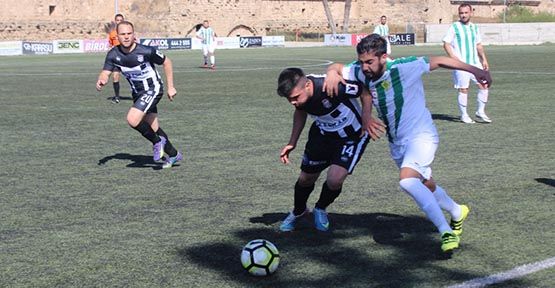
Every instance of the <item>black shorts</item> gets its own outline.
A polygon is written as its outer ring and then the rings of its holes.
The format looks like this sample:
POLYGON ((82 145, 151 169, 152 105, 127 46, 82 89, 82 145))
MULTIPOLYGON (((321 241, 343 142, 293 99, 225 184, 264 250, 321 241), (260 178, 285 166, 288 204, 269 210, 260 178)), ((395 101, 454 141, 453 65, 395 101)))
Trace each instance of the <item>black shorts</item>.
POLYGON ((161 91, 157 95, 155 91, 146 91, 133 95, 133 107, 134 107, 146 113, 157 113, 157 105, 163 95, 163 91, 161 91))
POLYGON ((329 166, 333 164, 343 167, 351 174, 362 156, 369 141, 369 137, 366 133, 362 138, 355 137, 354 139, 338 138, 321 134, 319 128, 313 125, 310 130, 308 140, 306 144, 301 166, 301 170, 307 173, 319 173, 329 166))

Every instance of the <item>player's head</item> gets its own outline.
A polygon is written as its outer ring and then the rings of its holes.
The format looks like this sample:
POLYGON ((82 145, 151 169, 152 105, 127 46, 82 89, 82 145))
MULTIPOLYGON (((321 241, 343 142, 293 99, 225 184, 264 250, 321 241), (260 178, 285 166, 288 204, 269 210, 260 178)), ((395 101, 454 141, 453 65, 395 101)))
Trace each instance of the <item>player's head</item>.
POLYGON ((308 100, 312 95, 313 92, 312 87, 312 81, 309 81, 303 71, 299 68, 285 68, 280 74, 278 78, 278 86, 277 91, 278 95, 286 98, 289 102, 291 104, 297 108, 301 108, 308 100))
POLYGON ((384 15, 382 15, 380 19, 381 24, 384 25, 385 25, 387 21, 387 17, 384 15))
POLYGON ((210 25, 208 20, 204 20, 202 25, 204 26, 202 27, 208 28, 209 26, 210 25))
POLYGON ((368 77, 373 80, 377 80, 382 76, 384 72, 387 59, 387 43, 385 39, 378 34, 370 34, 362 39, 357 45, 356 47, 359 64, 361 65, 363 73, 368 77))
POLYGON ((134 34, 134 27, 132 23, 126 20, 122 21, 116 26, 117 36, 121 46, 125 48, 129 48, 130 47, 135 43, 134 34))
POLYGON ((115 15, 114 18, 115 23, 118 24, 123 21, 124 21, 124 16, 121 14, 119 13, 115 15))
POLYGON ((458 9, 459 21, 465 24, 469 22, 472 15, 472 7, 470 4, 464 3, 458 7, 458 9))

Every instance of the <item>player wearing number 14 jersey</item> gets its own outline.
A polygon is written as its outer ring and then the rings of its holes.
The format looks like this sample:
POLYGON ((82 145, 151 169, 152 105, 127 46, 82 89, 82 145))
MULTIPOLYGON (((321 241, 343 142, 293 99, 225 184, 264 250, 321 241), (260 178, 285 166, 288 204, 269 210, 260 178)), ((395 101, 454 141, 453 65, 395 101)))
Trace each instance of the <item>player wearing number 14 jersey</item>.
POLYGON ((282 223, 280 227, 280 231, 290 231, 294 230, 297 219, 308 213, 306 202, 314 189, 316 181, 322 171, 329 167, 326 180, 323 184, 320 197, 313 211, 315 228, 321 231, 328 231, 329 225, 326 209, 341 193, 342 185, 348 174, 351 174, 363 153, 370 137, 375 138, 371 130, 370 135, 365 128, 366 119, 370 119, 368 113, 363 116, 361 107, 357 98, 361 97, 365 112, 371 112, 371 101, 370 96, 364 86, 356 83, 339 84, 339 94, 334 97, 328 97, 322 90, 324 76, 305 75, 300 68, 289 68, 282 71, 278 80, 278 94, 288 100, 295 108, 292 131, 289 142, 281 151, 280 158, 284 164, 289 163, 289 153, 295 149, 297 142, 306 122, 308 114, 315 120, 311 126, 302 161, 300 174, 294 188, 294 208, 282 223))
POLYGON ((133 23, 122 21, 116 27, 120 45, 113 48, 107 53, 103 69, 99 75, 96 86, 99 92, 107 82, 109 75, 114 71, 121 71, 130 84, 132 91, 133 105, 129 110, 127 116, 128 124, 140 133, 153 144, 153 161, 158 161, 165 157, 164 169, 172 166, 183 158, 182 154, 174 148, 165 132, 160 128, 157 113, 157 104, 163 96, 164 90, 163 82, 154 65, 163 65, 168 87, 167 97, 172 101, 176 93, 173 83, 173 71, 170 59, 153 47, 145 46, 135 42, 133 23))

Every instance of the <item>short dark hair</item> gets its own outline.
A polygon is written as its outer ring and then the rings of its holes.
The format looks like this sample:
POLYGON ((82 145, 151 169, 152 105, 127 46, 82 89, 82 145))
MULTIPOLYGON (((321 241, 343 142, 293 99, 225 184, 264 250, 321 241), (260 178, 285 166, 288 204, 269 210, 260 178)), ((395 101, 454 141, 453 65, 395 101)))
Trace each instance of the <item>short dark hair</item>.
POLYGON ((126 18, 122 15, 124 14, 119 13, 117 14, 115 14, 114 19, 116 19, 118 17, 122 17, 124 19, 126 18))
POLYGON ((459 9, 463 7, 467 7, 470 8, 471 12, 472 10, 472 6, 468 3, 462 3, 464 4, 460 4, 458 8, 459 9))
POLYGON ((358 55, 366 53, 374 52, 376 56, 380 57, 387 52, 387 42, 383 37, 378 34, 373 33, 365 37, 357 44, 356 48, 358 55))
POLYGON ((117 24, 116 29, 117 32, 119 32, 119 27, 122 25, 128 25, 132 27, 132 28, 134 32, 134 26, 131 22, 127 21, 126 22, 125 20, 117 24))
POLYGON ((297 85, 301 79, 305 77, 303 70, 299 68, 285 68, 280 74, 278 78, 278 82, 277 95, 284 97, 289 97, 292 91, 297 85))

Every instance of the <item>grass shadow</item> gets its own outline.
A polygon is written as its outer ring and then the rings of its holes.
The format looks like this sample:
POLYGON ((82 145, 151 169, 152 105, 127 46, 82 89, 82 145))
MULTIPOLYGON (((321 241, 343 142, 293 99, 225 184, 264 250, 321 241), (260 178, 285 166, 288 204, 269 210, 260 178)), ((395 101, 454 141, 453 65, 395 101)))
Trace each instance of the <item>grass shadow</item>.
POLYGON ((537 182, 545 184, 552 187, 555 187, 555 179, 545 178, 535 178, 535 179, 537 182))
POLYGON ((435 120, 440 120, 454 122, 461 122, 460 118, 455 116, 444 114, 432 114, 432 119, 435 120))
POLYGON ((328 233, 323 233, 314 229, 310 218, 300 224, 294 232, 282 233, 278 232, 276 224, 286 217, 286 213, 267 213, 250 219, 250 223, 262 223, 269 227, 236 230, 236 241, 221 243, 209 243, 178 249, 177 253, 185 263, 192 262, 202 267, 217 271, 225 278, 244 287, 336 287, 340 286, 381 287, 410 287, 422 283, 422 276, 411 272, 423 267, 435 271, 439 275, 448 275, 449 279, 467 279, 479 276, 456 270, 446 270, 435 262, 446 259, 439 250, 439 238, 434 226, 425 217, 413 216, 403 216, 384 213, 345 214, 329 213, 330 222, 334 229, 328 233), (252 277, 241 268, 239 257, 242 246, 251 240, 260 238, 266 239, 276 244, 280 252, 280 267, 276 274, 264 278, 252 277), (366 243, 365 236, 369 237, 364 249, 351 246, 344 240, 350 238, 363 239, 366 243), (324 266, 326 273, 313 274, 313 269, 320 269, 324 266), (388 250, 384 257, 383 250, 388 250))
MULTIPOLYGON (((133 100, 133 98, 128 96, 120 96, 119 98, 120 102, 122 100, 133 100)), ((112 100, 113 96, 109 96, 111 97, 107 97, 106 100, 112 100)))
POLYGON ((133 162, 126 165, 126 167, 133 168, 151 168, 154 170, 158 170, 162 169, 161 164, 154 161, 151 156, 139 155, 134 155, 127 153, 118 153, 113 155, 104 157, 98 161, 98 165, 105 165, 108 161, 116 159, 117 160, 128 160, 133 162))

